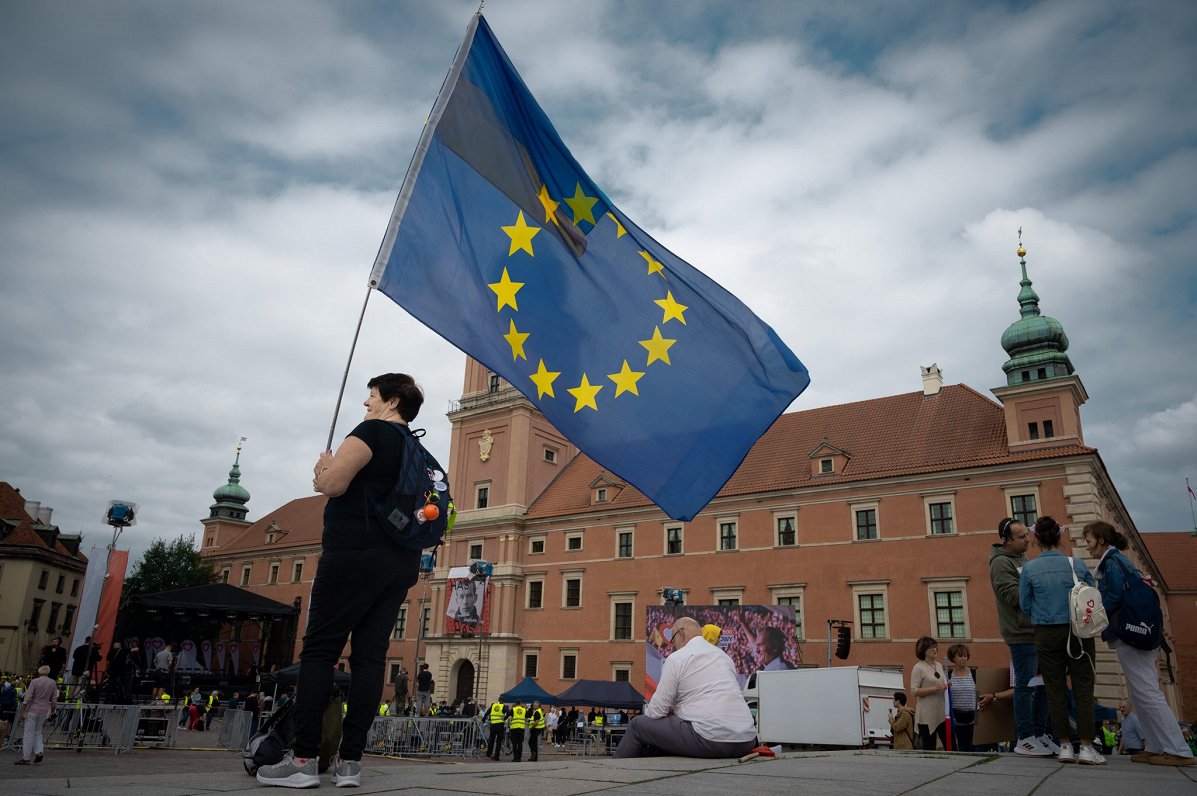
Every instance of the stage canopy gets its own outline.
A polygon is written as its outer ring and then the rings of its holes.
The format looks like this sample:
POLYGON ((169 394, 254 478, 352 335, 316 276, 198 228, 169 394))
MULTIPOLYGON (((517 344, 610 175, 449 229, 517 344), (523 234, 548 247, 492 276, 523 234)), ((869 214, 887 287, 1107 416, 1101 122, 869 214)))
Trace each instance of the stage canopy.
POLYGON ((295 615, 299 612, 295 606, 283 604, 241 588, 225 583, 217 583, 137 596, 131 600, 131 605, 149 609, 182 611, 199 616, 207 614, 224 619, 239 620, 286 617, 295 615))
POLYGON ((643 709, 645 701, 643 696, 632 687, 630 683, 623 681, 580 680, 571 687, 556 697, 556 705, 582 706, 625 709, 643 709))
POLYGON ((505 703, 517 701, 530 702, 537 699, 543 704, 552 705, 557 703, 557 698, 538 685, 532 677, 525 677, 521 682, 508 691, 500 695, 499 700, 505 703))

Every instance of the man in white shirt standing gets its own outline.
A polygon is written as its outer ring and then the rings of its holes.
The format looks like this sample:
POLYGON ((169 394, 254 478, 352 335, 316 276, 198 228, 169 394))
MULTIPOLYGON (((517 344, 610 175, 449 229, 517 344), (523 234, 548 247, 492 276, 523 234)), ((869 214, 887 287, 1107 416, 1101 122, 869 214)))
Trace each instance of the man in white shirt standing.
POLYGON ((671 643, 675 651, 664 661, 660 682, 643 715, 632 719, 622 740, 614 753, 615 758, 641 757, 657 754, 702 758, 732 758, 748 754, 757 744, 755 723, 737 684, 735 669, 729 656, 702 638, 701 626, 691 617, 681 617, 673 625, 671 643))

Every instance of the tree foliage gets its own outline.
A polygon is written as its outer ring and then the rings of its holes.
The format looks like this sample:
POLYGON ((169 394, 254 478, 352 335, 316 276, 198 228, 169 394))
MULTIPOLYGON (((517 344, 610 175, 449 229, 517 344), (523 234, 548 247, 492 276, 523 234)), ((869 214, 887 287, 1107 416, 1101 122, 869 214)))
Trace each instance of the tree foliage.
POLYGON ((213 583, 217 580, 213 566, 202 560, 195 546, 195 535, 187 536, 181 535, 172 541, 160 537, 154 540, 134 567, 131 575, 126 578, 121 603, 126 605, 135 596, 213 583))

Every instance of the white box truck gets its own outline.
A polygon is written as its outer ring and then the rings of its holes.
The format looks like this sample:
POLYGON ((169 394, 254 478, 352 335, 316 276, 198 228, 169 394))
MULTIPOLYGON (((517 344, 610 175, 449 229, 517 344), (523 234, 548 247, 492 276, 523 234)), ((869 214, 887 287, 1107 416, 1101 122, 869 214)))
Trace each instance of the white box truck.
POLYGON ((755 689, 744 691, 750 706, 755 697, 759 736, 762 743, 854 747, 890 743, 888 717, 893 705, 893 692, 905 690, 902 667, 846 666, 829 668, 808 668, 780 671, 757 672, 755 689))

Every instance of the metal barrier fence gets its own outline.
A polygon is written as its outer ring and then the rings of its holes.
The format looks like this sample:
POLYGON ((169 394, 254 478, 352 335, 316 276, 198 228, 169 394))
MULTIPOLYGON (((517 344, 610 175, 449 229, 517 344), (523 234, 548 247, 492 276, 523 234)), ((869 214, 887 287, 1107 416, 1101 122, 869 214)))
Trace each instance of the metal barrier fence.
POLYGON ((222 749, 239 751, 243 750, 247 744, 251 734, 253 714, 249 711, 231 710, 226 709, 216 717, 220 723, 217 743, 222 749))
POLYGON ((472 718, 396 717, 376 717, 367 736, 366 752, 372 754, 465 757, 480 756, 485 746, 484 737, 480 731, 481 724, 472 718))
MULTIPOLYGON (((87 704, 81 705, 60 704, 55 717, 47 720, 43 728, 44 747, 48 749, 110 749, 115 753, 130 751, 133 747, 138 726, 139 710, 137 706, 87 704)), ((8 745, 15 750, 22 747, 25 723, 18 720, 13 726, 8 745)))

